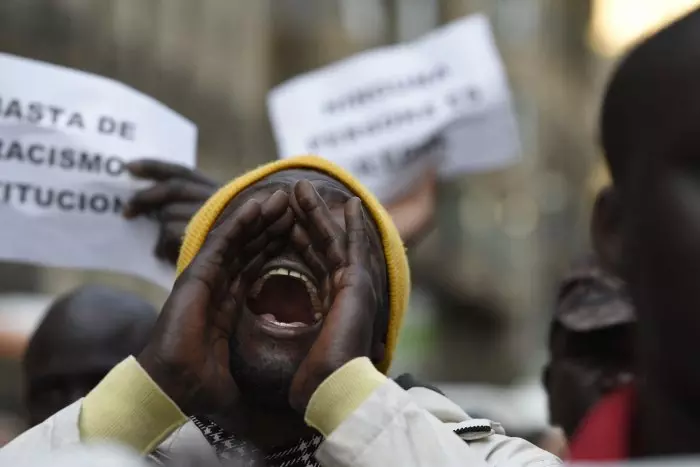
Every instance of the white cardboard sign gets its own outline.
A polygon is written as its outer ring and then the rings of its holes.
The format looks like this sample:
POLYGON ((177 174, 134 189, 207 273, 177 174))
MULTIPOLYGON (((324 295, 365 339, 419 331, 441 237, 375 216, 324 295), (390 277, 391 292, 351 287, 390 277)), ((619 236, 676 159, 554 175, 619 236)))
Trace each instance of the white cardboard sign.
POLYGON ((121 210, 135 190, 149 184, 132 180, 125 169, 125 163, 145 157, 161 159, 193 167, 195 163, 197 130, 194 124, 157 101, 121 83, 96 75, 5 54, 0 54, 0 168, 0 260, 22 262, 51 266, 115 271, 138 276, 168 288, 172 285, 175 273, 171 266, 155 258, 153 253, 158 233, 156 223, 144 218, 127 221, 121 217, 121 210))
POLYGON ((487 170, 513 163, 520 158, 520 146, 507 78, 487 18, 482 15, 475 15, 452 22, 414 42, 371 50, 315 71, 297 77, 273 89, 268 96, 268 108, 281 158, 308 153, 318 154, 341 165, 357 176, 383 201, 388 201, 408 190, 425 171, 432 168, 444 177, 466 172, 487 170))

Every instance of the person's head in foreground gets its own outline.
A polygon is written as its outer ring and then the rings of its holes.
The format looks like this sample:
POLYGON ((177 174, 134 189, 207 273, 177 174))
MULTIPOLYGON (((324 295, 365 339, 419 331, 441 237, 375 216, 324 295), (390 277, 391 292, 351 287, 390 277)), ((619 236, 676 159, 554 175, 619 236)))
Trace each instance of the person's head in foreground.
POLYGON ((84 396, 117 364, 129 355, 137 354, 144 348, 157 317, 156 309, 143 299, 127 292, 97 285, 86 285, 58 298, 49 308, 35 332, 31 337, 22 362, 25 382, 25 403, 30 425, 34 426, 64 407, 84 396))
POLYGON ((312 393, 325 378, 353 357, 367 356, 378 369, 387 372, 409 294, 409 272, 401 238, 380 204, 358 182, 319 158, 309 157, 269 164, 246 174, 220 189, 195 216, 188 227, 178 263, 179 278, 166 304, 158 326, 190 327, 195 330, 212 323, 214 327, 202 335, 213 354, 198 353, 199 343, 189 341, 189 335, 171 343, 176 365, 201 370, 189 389, 185 378, 159 374, 163 342, 152 343, 138 359, 186 413, 202 415, 242 437, 255 439, 261 448, 279 446, 314 432, 304 424, 303 415, 312 393), (258 420, 270 413, 286 422, 270 428, 258 420), (197 306, 206 311, 206 316, 193 312, 197 306), (247 417, 258 421, 243 423, 247 417))
POLYGON ((700 409, 696 395, 700 390, 700 370, 695 359, 700 343, 700 150, 700 134, 697 130, 700 112, 700 12, 696 10, 638 45, 618 67, 605 94, 601 118, 602 143, 613 180, 613 189, 597 204, 594 214, 600 240, 597 253, 627 283, 638 318, 634 387, 618 391, 602 401, 584 422, 572 448, 572 456, 584 451, 584 457, 626 457, 700 453, 700 409), (601 442, 592 433, 607 434, 601 442))
POLYGON ((573 436, 579 424, 589 410, 605 395, 630 381, 633 368, 633 335, 635 320, 634 310, 621 280, 604 271, 594 258, 576 268, 562 281, 550 330, 549 341, 550 360, 544 371, 544 383, 547 391, 551 424, 562 428, 569 439, 573 436))
MULTIPOLYGON (((240 275, 240 295, 224 297, 222 306, 238 303, 239 307, 229 345, 230 370, 243 396, 251 403, 278 409, 289 409, 289 390, 293 377, 319 336, 332 304, 333 294, 341 292, 345 281, 358 280, 362 286, 351 289, 358 303, 363 303, 363 316, 357 318, 365 326, 372 321, 368 350, 372 361, 386 370, 389 365, 386 349, 390 302, 388 274, 380 230, 370 214, 351 190, 336 178, 314 170, 291 169, 272 173, 244 189, 224 205, 213 226, 213 231, 234 219, 239 219, 243 236, 247 236, 249 257, 231 259, 243 263, 248 260, 247 270, 240 275)), ((406 277, 395 278, 394 287, 405 287, 406 277)), ((186 239, 183 249, 186 253, 191 244, 186 239)), ((186 256, 184 252, 179 263, 182 269, 186 256)), ((399 247, 394 245, 394 255, 399 247)), ((398 243, 396 235, 392 240, 398 243)))

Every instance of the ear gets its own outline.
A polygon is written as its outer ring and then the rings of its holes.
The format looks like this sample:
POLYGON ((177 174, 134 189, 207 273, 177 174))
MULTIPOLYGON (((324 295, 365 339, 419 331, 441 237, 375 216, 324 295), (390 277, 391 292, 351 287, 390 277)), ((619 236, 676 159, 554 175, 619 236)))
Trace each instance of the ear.
POLYGON ((591 224, 591 238, 593 248, 600 261, 603 268, 611 273, 619 275, 621 273, 622 239, 621 229, 622 223, 622 212, 619 194, 612 185, 600 191, 594 205, 591 224))

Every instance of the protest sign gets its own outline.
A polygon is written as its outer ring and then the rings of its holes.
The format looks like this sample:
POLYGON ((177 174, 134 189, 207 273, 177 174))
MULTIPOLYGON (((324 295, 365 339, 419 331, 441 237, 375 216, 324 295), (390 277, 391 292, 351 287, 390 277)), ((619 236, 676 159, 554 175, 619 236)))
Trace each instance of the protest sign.
POLYGON ((174 272, 171 266, 155 258, 153 253, 158 232, 156 223, 147 219, 124 220, 121 215, 122 209, 136 189, 144 186, 144 182, 133 181, 126 172, 125 163, 145 157, 165 160, 192 167, 196 163, 196 126, 157 101, 121 83, 92 74, 4 54, 0 54, 0 148, 0 261, 15 261, 51 266, 115 271, 135 275, 169 288, 173 283, 174 272))
POLYGON ((273 89, 268 96, 268 108, 281 158, 308 153, 318 154, 343 166, 361 179, 383 201, 388 201, 406 191, 432 166, 443 177, 504 166, 518 160, 520 147, 507 79, 486 16, 476 15, 450 23, 414 42, 371 50, 318 70, 299 76, 273 89))

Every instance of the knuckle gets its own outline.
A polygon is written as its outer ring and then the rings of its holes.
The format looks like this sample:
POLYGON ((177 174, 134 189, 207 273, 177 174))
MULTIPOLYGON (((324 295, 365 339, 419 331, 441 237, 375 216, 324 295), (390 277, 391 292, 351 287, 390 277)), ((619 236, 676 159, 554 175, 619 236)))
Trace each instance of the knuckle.
POLYGON ((329 232, 322 240, 322 244, 324 249, 329 249, 335 246, 339 248, 345 243, 346 237, 343 232, 333 231, 335 232, 329 232))
POLYGON ((180 225, 171 223, 166 223, 163 234, 166 238, 179 241, 184 234, 184 230, 180 229, 180 225))
POLYGON ((297 197, 298 204, 300 208, 308 213, 312 213, 320 208, 313 198, 306 195, 302 195, 297 197))
POLYGON ((185 188, 185 184, 183 180, 178 178, 170 179, 165 182, 165 190, 167 196, 174 196, 182 192, 185 188))
POLYGON ((362 267, 355 267, 350 269, 350 275, 349 279, 359 293, 366 297, 366 299, 372 302, 373 304, 376 303, 376 292, 370 271, 362 267))

